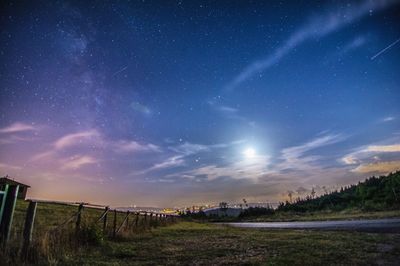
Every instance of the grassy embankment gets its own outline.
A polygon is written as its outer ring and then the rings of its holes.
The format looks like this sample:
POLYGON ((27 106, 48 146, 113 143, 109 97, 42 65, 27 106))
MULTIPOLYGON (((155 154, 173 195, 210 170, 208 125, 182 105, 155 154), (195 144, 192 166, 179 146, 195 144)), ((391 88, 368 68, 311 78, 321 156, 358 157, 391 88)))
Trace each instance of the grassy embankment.
POLYGON ((237 221, 258 222, 296 221, 319 221, 342 220, 374 219, 389 218, 400 218, 400 210, 374 211, 370 211, 368 212, 357 209, 349 209, 351 210, 335 211, 319 211, 302 213, 296 212, 277 212, 273 214, 269 215, 264 215, 251 217, 244 217, 237 221))
POLYGON ((243 229, 193 222, 182 222, 168 227, 161 227, 151 231, 132 236, 129 240, 121 241, 107 241, 99 247, 79 252, 63 261, 67 264, 98 265, 174 265, 178 264, 211 265, 253 264, 274 265, 317 265, 326 264, 369 265, 373 264, 396 265, 400 256, 400 236, 391 234, 376 234, 353 232, 343 232, 276 230, 243 229))
MULTIPOLYGON (((74 232, 73 224, 64 229, 62 234, 55 235, 57 239, 49 236, 48 231, 69 217, 76 211, 76 207, 48 204, 39 204, 34 234, 34 256, 32 262, 42 265, 110 265, 201 264, 205 265, 216 264, 267 264, 272 265, 293 264, 297 265, 334 264, 343 263, 356 265, 377 264, 396 264, 400 253, 400 234, 377 234, 354 232, 336 232, 301 230, 271 230, 231 228, 224 226, 192 222, 183 222, 165 227, 150 228, 140 228, 136 230, 123 233, 116 239, 95 235, 84 240, 77 245, 69 233, 74 232)), ((21 232, 23 219, 27 203, 19 201, 17 207, 14 226, 12 234, 12 242, 16 247, 20 242, 18 236, 21 232)), ((101 214, 101 210, 85 209, 83 217, 86 225, 92 224, 101 214)), ((22 262, 17 259, 13 261, 8 258, 2 258, 1 263, 7 262, 10 266, 22 262)), ((119 224, 123 218, 123 213, 118 216, 119 224)))
POLYGON ((243 212, 240 219, 251 221, 297 221, 330 220, 355 219, 370 219, 379 218, 400 217, 400 171, 377 177, 373 176, 361 182, 329 192, 316 197, 313 189, 309 195, 303 198, 298 197, 292 201, 279 204, 278 208, 274 210, 270 208, 249 208, 243 212))
MULTIPOLYGON (((109 213, 106 233, 104 235, 102 231, 103 221, 96 222, 103 212, 103 209, 84 208, 82 215, 81 230, 76 231, 75 223, 76 219, 75 217, 67 224, 60 226, 77 212, 78 208, 77 206, 55 204, 39 203, 37 209, 34 225, 32 245, 28 258, 28 262, 41 265, 52 264, 56 264, 63 261, 67 258, 87 249, 100 246, 111 237, 113 225, 113 212, 109 213)), ((19 199, 16 205, 10 239, 7 252, 0 250, 0 264, 10 265, 23 263, 20 257, 23 227, 28 203, 19 199)), ((116 239, 128 238, 132 235, 146 231, 151 230, 157 226, 165 225, 165 222, 155 221, 154 218, 151 222, 148 216, 146 222, 141 215, 138 221, 138 226, 134 226, 136 217, 131 216, 130 220, 128 220, 129 228, 125 226, 118 234, 116 239)), ((126 213, 117 212, 117 229, 125 217, 126 213)))
POLYGON ((347 210, 336 211, 326 210, 310 212, 281 212, 277 211, 271 214, 236 217, 208 217, 204 215, 192 215, 187 217, 187 220, 190 220, 204 222, 211 222, 215 223, 224 222, 281 222, 304 221, 324 221, 347 220, 373 219, 396 218, 400 218, 400 210, 365 211, 358 209, 345 209, 347 210))

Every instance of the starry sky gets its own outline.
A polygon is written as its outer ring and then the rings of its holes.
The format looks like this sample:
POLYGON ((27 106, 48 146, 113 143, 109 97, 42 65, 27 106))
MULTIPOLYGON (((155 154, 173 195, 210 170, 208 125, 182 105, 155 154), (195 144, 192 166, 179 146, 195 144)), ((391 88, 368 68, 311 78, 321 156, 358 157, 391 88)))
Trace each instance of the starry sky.
POLYGON ((226 202, 240 202, 244 197, 249 202, 276 202, 287 199, 289 193, 301 197, 309 194, 312 188, 319 193, 357 182, 369 176, 383 174, 400 168, 400 1, 360 1, 64 1, 2 1, 0 10, 0 175, 9 175, 32 186, 29 196, 35 198, 91 202, 123 206, 139 205, 165 207, 226 202))

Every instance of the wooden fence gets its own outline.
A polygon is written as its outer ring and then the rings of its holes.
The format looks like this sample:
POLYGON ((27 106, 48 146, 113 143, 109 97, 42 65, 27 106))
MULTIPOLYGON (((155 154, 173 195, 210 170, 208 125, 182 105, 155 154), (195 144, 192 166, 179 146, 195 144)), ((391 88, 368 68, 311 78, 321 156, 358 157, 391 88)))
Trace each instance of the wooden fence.
MULTIPOLYGON (((22 243, 21 256, 26 256, 32 241, 32 236, 38 204, 58 204, 78 207, 76 212, 51 230, 59 230, 69 224, 74 224, 76 234, 79 234, 82 224, 82 218, 85 214, 85 209, 89 208, 103 210, 101 214, 94 223, 97 225, 101 223, 102 232, 105 236, 109 236, 115 238, 122 229, 129 227, 134 227, 138 228, 139 216, 142 216, 143 224, 145 228, 149 228, 154 227, 160 224, 165 224, 176 221, 176 215, 154 212, 113 209, 108 206, 86 203, 38 200, 30 199, 26 212, 22 236, 22 243), (124 214, 123 221, 118 224, 117 217, 117 213, 124 214), (112 218, 112 228, 111 232, 107 232, 107 225, 112 218), (133 217, 132 223, 127 219, 133 217)), ((5 187, 4 191, 0 191, 1 201, 0 208, 0 241, 3 249, 7 249, 7 242, 9 241, 11 228, 18 190, 18 186, 9 185, 5 187)))

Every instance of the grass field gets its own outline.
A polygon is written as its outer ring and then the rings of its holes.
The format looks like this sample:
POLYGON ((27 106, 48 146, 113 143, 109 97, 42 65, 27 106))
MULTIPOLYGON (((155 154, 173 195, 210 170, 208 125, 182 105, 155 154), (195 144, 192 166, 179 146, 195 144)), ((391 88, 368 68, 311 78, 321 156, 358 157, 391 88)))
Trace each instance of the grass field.
MULTIPOLYGON (((400 265, 400 234, 393 234, 350 232, 337 232, 302 230, 274 230, 233 228, 220 225, 186 221, 167 226, 135 231, 129 234, 122 234, 116 239, 104 237, 101 242, 74 246, 74 242, 64 243, 64 238, 59 241, 42 241, 44 233, 55 227, 76 212, 77 207, 51 204, 39 204, 37 214, 34 233, 34 246, 40 250, 41 257, 36 258, 35 263, 42 265, 177 265, 230 265, 234 264, 269 265, 331 265, 335 264, 358 265, 400 265), (52 243, 56 243, 55 250, 50 250, 52 243)), ((357 215, 353 213, 337 213, 302 216, 273 217, 272 220, 310 220, 310 216, 315 220, 321 220, 353 217, 357 218, 372 217, 377 218, 399 216, 397 212, 383 212, 357 215)), ((12 234, 13 244, 20 244, 20 237, 25 211, 27 206, 26 202, 18 201, 12 234)), ((101 214, 103 210, 84 209, 83 218, 85 224, 92 224, 101 214)), ((118 222, 122 221, 124 213, 118 214, 118 222)), ((73 222, 66 230, 74 230, 73 222)))
POLYGON ((344 232, 273 230, 242 229, 216 225, 191 222, 182 222, 171 226, 160 228, 136 235, 132 239, 124 241, 107 241, 101 247, 85 251, 68 258, 63 262, 67 264, 96 265, 173 265, 177 264, 206 265, 259 264, 268 265, 331 265, 335 264, 358 265, 395 265, 399 263, 400 253, 400 234, 380 234, 349 232, 344 232))
MULTIPOLYGON (((114 212, 109 212, 107 225, 105 234, 102 230, 103 221, 96 222, 105 210, 103 209, 84 208, 81 217, 81 228, 78 235, 75 224, 76 218, 77 206, 48 203, 38 203, 32 237, 32 241, 29 258, 28 262, 40 265, 52 264, 57 265, 73 254, 79 253, 79 250, 85 250, 90 247, 96 246, 97 248, 107 240, 112 238, 114 212), (70 223, 63 223, 69 219, 70 223)), ((18 200, 16 205, 9 242, 6 251, 0 250, 0 265, 8 265, 21 264, 24 262, 20 258, 23 228, 28 202, 18 200)), ((136 222, 136 215, 132 214, 117 235, 118 239, 128 238, 132 235, 149 230, 158 226, 162 226, 171 223, 171 219, 160 221, 156 221, 154 217, 150 220, 150 217, 145 218, 141 214, 136 222)), ((121 212, 117 212, 117 216, 116 229, 120 226, 125 219, 126 213, 121 212)))
MULTIPOLYGON (((35 221, 34 223, 33 238, 39 238, 46 232, 57 227, 77 212, 78 208, 77 206, 55 204, 39 203, 37 209, 35 221)), ((11 232, 11 239, 19 239, 21 238, 26 211, 28 206, 28 202, 21 200, 17 200, 13 222, 13 229, 11 232)), ((104 210, 102 209, 84 208, 82 215, 82 223, 88 225, 95 224, 96 220, 100 217, 104 210)), ((125 214, 121 212, 117 212, 117 223, 118 225, 124 220, 125 214)), ((107 228, 111 232, 112 226, 113 213, 109 213, 107 228)), ((73 221, 71 223, 65 226, 66 228, 75 226, 73 221)), ((96 225, 101 226, 101 221, 96 225)))
POLYGON ((340 220, 370 219, 389 218, 400 217, 400 210, 380 211, 375 211, 367 212, 357 209, 348 209, 350 210, 336 211, 338 212, 330 211, 306 212, 305 213, 283 212, 277 212, 272 215, 267 215, 255 217, 247 217, 242 219, 242 221, 266 222, 281 221, 317 221, 340 220))

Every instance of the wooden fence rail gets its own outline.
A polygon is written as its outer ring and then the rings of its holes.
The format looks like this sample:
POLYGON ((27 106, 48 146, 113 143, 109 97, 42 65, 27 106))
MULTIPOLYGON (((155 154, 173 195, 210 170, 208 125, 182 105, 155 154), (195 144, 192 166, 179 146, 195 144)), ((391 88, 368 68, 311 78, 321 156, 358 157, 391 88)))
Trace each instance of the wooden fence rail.
MULTIPOLYGON (((154 212, 140 211, 132 212, 129 210, 125 211, 116 209, 111 209, 107 206, 87 203, 52 201, 38 200, 30 199, 26 213, 23 231, 23 238, 21 252, 21 257, 26 258, 31 244, 34 225, 38 204, 59 204, 73 206, 77 206, 77 211, 67 219, 65 220, 49 231, 50 233, 61 229, 65 226, 75 221, 75 234, 78 236, 82 227, 82 219, 85 215, 85 208, 102 209, 104 210, 94 224, 98 226, 98 223, 102 221, 102 231, 105 236, 108 235, 107 229, 108 215, 113 210, 113 222, 111 234, 112 238, 115 238, 122 229, 128 230, 134 228, 139 228, 139 224, 140 216, 142 216, 142 225, 144 230, 160 225, 164 225, 172 221, 174 215, 168 215, 154 212), (124 213, 125 215, 121 223, 117 226, 117 213, 124 213), (129 218, 132 214, 135 218, 132 218, 132 222, 130 225, 129 218)), ((18 191, 18 186, 8 186, 5 191, 1 201, 0 206, 4 206, 1 213, 0 234, 1 245, 5 248, 7 247, 7 243, 10 236, 11 227, 18 191)))

